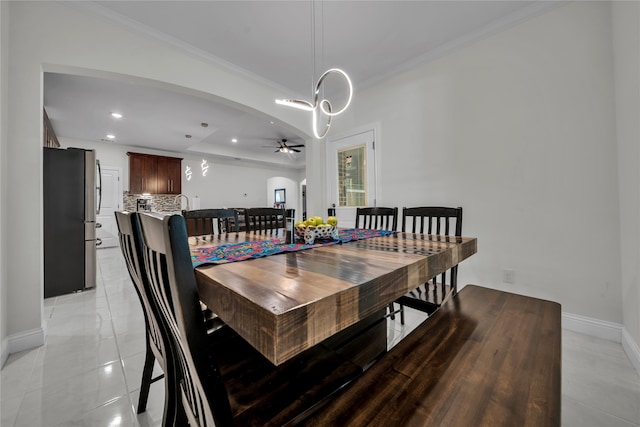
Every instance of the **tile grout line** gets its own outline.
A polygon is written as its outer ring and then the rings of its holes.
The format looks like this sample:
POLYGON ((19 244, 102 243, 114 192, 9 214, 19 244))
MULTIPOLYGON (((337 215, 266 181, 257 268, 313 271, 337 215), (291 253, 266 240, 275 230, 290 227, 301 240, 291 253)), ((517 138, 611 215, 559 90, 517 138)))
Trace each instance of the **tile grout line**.
POLYGON ((563 395, 563 399, 567 399, 583 407, 591 409, 603 414, 605 414, 623 422, 635 426, 640 426, 640 424, 622 417, 602 409, 596 407, 590 406, 583 402, 575 399, 571 396, 563 395))
MULTIPOLYGON (((10 425, 15 426, 24 404, 25 397, 28 391, 26 388, 24 391, 22 391, 19 397, 20 399, 20 403, 16 412, 12 423, 10 425)), ((31 364, 31 368, 27 377, 27 379, 30 379, 35 369, 35 366, 38 355, 41 350, 41 346, 37 351, 33 361, 31 364)))
POLYGON ((113 321, 113 316, 111 310, 111 306, 106 288, 106 283, 102 274, 102 269, 100 264, 100 260, 99 256, 97 260, 98 270, 100 273, 100 282, 102 285, 102 290, 104 294, 110 319, 111 327, 118 356, 119 364, 123 377, 126 393, 126 397, 129 402, 129 407, 134 420, 135 420, 136 425, 139 425, 134 405, 131 396, 124 367, 124 363, 115 327, 113 321))

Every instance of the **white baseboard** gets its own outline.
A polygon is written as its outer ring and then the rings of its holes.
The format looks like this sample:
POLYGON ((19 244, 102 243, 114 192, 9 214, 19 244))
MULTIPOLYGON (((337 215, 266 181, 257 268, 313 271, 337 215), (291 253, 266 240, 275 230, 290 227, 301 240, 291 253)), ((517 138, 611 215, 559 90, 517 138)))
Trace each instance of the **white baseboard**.
POLYGON ((7 348, 9 354, 18 352, 38 347, 45 344, 45 330, 41 327, 7 336, 7 348))
POLYGON ((7 359, 9 354, 8 349, 8 339, 6 338, 1 341, 0 348, 0 369, 3 367, 7 359))
POLYGON ((640 349, 638 345, 631 336, 625 328, 623 328, 622 333, 622 346, 625 352, 638 373, 640 373, 640 349))
POLYGON ((569 313, 562 313, 562 328, 568 330, 599 338, 604 339, 618 343, 621 343, 624 351, 637 372, 640 373, 640 348, 633 338, 621 324, 599 320, 569 313))
POLYGON ((568 330, 611 341, 618 343, 621 343, 622 339, 622 325, 616 323, 595 319, 589 317, 563 312, 562 315, 562 328, 568 330))

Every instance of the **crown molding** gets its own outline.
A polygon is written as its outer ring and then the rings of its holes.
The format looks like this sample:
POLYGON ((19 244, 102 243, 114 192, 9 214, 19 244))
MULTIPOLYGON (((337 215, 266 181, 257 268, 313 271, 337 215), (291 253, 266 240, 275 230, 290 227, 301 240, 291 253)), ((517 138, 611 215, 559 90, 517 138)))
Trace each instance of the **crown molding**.
POLYGON ((358 83, 359 89, 365 89, 373 86, 391 78, 415 68, 429 63, 474 43, 513 27, 521 23, 533 18, 544 14, 555 8, 571 3, 574 0, 560 0, 558 1, 540 1, 519 10, 496 20, 474 32, 469 33, 441 45, 422 55, 416 57, 399 65, 390 71, 384 74, 358 83))
MULTIPOLYGON (((268 87, 279 93, 292 94, 292 89, 281 85, 243 68, 176 38, 146 25, 136 20, 127 17, 102 6, 92 1, 63 1, 62 3, 79 11, 130 31, 159 41, 167 44, 193 56, 207 63, 218 67, 253 81, 260 85, 268 87)), ((302 97, 301 93, 287 96, 302 97)))

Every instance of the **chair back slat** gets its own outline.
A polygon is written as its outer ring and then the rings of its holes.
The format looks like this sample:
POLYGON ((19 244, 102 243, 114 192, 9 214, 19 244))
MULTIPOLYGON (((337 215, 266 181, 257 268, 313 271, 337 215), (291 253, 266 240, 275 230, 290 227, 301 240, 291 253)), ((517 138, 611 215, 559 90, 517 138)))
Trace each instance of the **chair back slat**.
POLYGON ((416 207, 406 208, 403 208, 403 214, 401 227, 401 231, 424 234, 425 230, 424 223, 427 222, 427 234, 437 234, 461 236, 462 222, 462 207, 455 208, 447 207, 416 207), (452 235, 451 230, 453 222, 455 222, 455 230, 452 235), (410 227, 406 227, 409 223, 410 227))
POLYGON ((397 207, 392 208, 388 207, 362 207, 356 209, 356 218, 355 227, 358 228, 382 230, 395 231, 397 228, 397 223, 398 211, 397 207))
POLYGON ((189 249, 185 218, 179 215, 166 216, 162 218, 143 213, 140 217, 142 227, 144 260, 151 288, 167 324, 171 341, 173 345, 176 369, 179 376, 179 387, 185 415, 192 425, 203 427, 233 425, 228 395, 211 351, 207 346, 207 334, 198 296, 196 282, 189 249))
POLYGON ((263 231, 271 231, 287 227, 286 220, 287 222, 287 217, 285 209, 275 208, 247 208, 245 211, 245 218, 247 230, 256 232, 263 231))
MULTIPOLYGON (((414 207, 408 208, 404 207, 402 211, 402 218, 401 231, 406 232, 425 234, 425 221, 427 225, 426 234, 434 234, 451 236, 452 224, 455 224, 454 236, 462 236, 462 207, 453 208, 449 207, 434 207, 414 207)), ((453 266, 448 277, 446 271, 440 275, 441 283, 449 283, 455 290, 457 283, 457 266, 453 266)))
POLYGON ((220 234, 239 231, 238 211, 234 209, 200 209, 198 210, 182 211, 182 214, 186 221, 188 236, 198 236, 215 235, 217 229, 217 234, 220 234))

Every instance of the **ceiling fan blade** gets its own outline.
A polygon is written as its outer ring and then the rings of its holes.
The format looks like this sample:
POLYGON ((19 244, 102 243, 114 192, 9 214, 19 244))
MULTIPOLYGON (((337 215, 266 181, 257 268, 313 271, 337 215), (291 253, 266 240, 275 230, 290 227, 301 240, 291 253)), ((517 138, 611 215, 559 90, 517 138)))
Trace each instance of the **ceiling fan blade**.
POLYGON ((288 145, 289 148, 301 147, 305 147, 305 145, 303 144, 299 144, 297 145, 288 145))
POLYGON ((292 149, 290 145, 289 149, 291 149, 289 150, 297 153, 301 152, 300 150, 293 148, 292 149))
POLYGON ((282 149, 278 149, 274 151, 277 153, 282 151, 280 150, 282 149))

